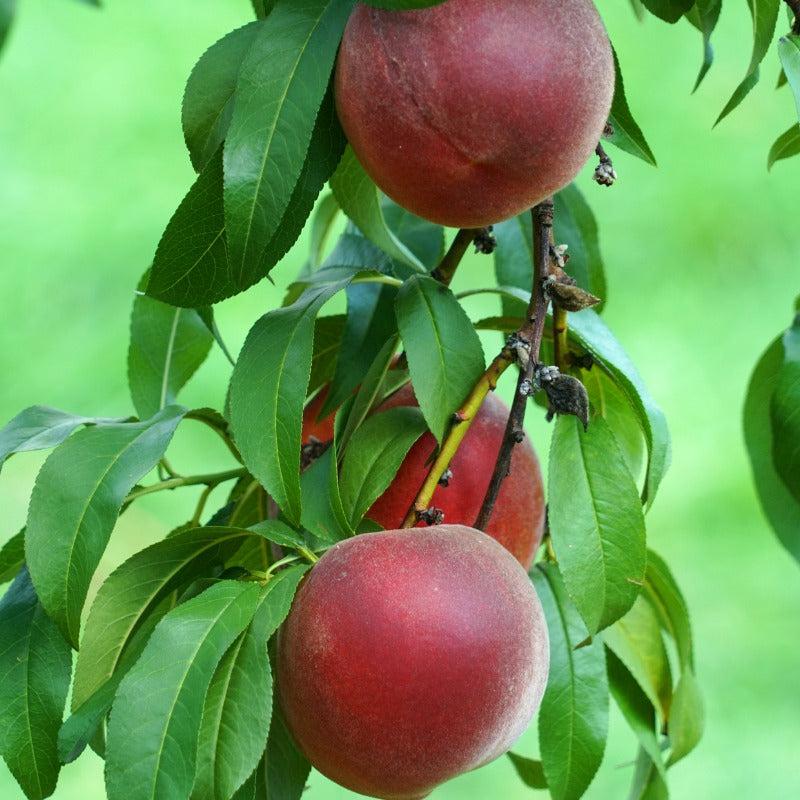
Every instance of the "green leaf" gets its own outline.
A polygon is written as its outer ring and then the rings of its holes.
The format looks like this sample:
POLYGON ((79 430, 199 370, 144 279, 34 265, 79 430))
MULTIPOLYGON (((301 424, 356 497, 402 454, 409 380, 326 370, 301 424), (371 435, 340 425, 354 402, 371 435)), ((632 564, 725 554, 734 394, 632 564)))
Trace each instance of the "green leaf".
POLYGON ((398 330, 393 308, 397 293, 396 287, 378 284, 350 284, 346 289, 347 301, 347 312, 344 331, 338 354, 334 376, 321 414, 324 416, 338 408, 360 383, 373 361, 387 341, 398 330))
MULTIPOLYGON (((493 256, 496 280, 499 286, 513 286, 525 291, 529 300, 533 277, 532 230, 531 216, 528 212, 493 226, 497 241, 493 256)), ((528 300, 504 297, 502 299, 502 309, 505 316, 524 316, 528 300)))
POLYGON ((586 640, 587 632, 579 614, 570 601, 557 566, 550 563, 540 563, 532 570, 533 581, 544 610, 548 626, 550 645, 550 668, 547 686, 538 715, 540 748, 543 768, 553 800, 578 800, 589 785, 602 760, 608 728, 608 689, 604 648, 601 640, 597 639, 576 649, 577 645, 586 640))
POLYGON ((778 51, 784 73, 792 90, 795 100, 798 117, 800 119, 800 36, 794 35, 780 37, 778 44, 778 51))
POLYGON ((614 132, 605 138, 610 142, 626 152, 643 160, 656 167, 656 160, 640 128, 631 114, 625 94, 624 84, 621 70, 616 52, 613 51, 615 70, 615 91, 608 121, 614 132))
POLYGON ((694 669, 694 653, 688 607, 672 574, 664 560, 652 550, 648 550, 647 559, 647 569, 643 594, 658 613, 662 627, 668 632, 675 643, 681 669, 694 669))
POLYGON ((266 752, 255 774, 255 799, 260 800, 301 800, 306 787, 306 783, 311 767, 308 761, 297 746, 288 730, 285 720, 278 704, 274 704, 266 752))
POLYGON ((310 272, 318 269, 322 262, 327 242, 335 223, 339 216, 341 210, 337 201, 332 192, 328 192, 320 200, 310 221, 310 254, 307 268, 310 272))
POLYGON ((14 579, 24 564, 24 529, 16 534, 4 544, 0 550, 0 585, 5 583, 14 579))
POLYGON ((250 330, 233 371, 230 387, 230 421, 235 440, 247 467, 274 498, 290 522, 299 525, 301 504, 300 489, 300 455, 303 407, 309 380, 313 348, 314 320, 321 306, 348 282, 310 288, 293 305, 272 311, 261 317, 250 330))
POLYGON ((325 95, 342 31, 354 4, 353 0, 338 1, 299 0, 291 3, 279 3, 263 21, 240 68, 236 90, 236 100, 224 150, 224 205, 232 274, 239 286, 260 262, 283 218, 300 175, 312 136, 314 120, 325 95))
POLYGON ((613 625, 606 629, 603 637, 606 644, 625 666, 641 688, 652 705, 659 710, 663 720, 669 716, 670 703, 672 699, 672 678, 669 660, 661 633, 660 620, 655 610, 644 593, 636 599, 630 611, 613 625))
POLYGON ((349 146, 345 151, 337 169, 330 179, 330 185, 340 207, 366 237, 391 257, 420 272, 427 272, 424 265, 390 228, 385 217, 380 192, 361 166, 349 146))
POLYGON ((145 422, 113 424, 81 430, 51 453, 39 472, 31 497, 26 528, 26 560, 42 604, 70 642, 77 647, 81 614, 91 579, 104 551, 125 497, 135 484, 159 462, 186 408, 170 406, 145 422))
POLYGON ((64 441, 75 429, 83 425, 96 425, 125 422, 120 418, 103 418, 79 416, 54 408, 36 405, 28 407, 13 418, 0 430, 0 468, 5 459, 14 453, 52 448, 64 441))
POLYGON ((699 88, 713 61, 713 50, 710 44, 710 38, 717 24, 721 9, 721 0, 697 0, 694 6, 685 13, 687 20, 703 34, 703 61, 693 88, 693 92, 699 88))
POLYGON ((507 754, 515 768, 516 772, 524 783, 531 788, 536 789, 547 789, 547 781, 545 777, 543 766, 541 761, 526 758, 509 751, 507 754))
POLYGON ((287 525, 279 520, 268 519, 258 522, 247 529, 255 532, 266 539, 279 545, 285 547, 295 548, 305 546, 306 542, 302 536, 287 525))
POLYGON ((238 77, 241 65, 261 28, 258 22, 252 22, 229 33, 208 48, 195 65, 186 84, 182 106, 182 123, 184 136, 193 166, 198 173, 205 167, 223 143, 232 117, 238 77))
POLYGON ((694 0, 642 0, 642 4, 653 14, 664 21, 672 24, 678 21, 694 4, 694 0))
POLYGON ((566 586, 591 635, 613 623, 631 608, 644 581, 646 557, 644 519, 636 486, 613 436, 602 417, 593 418, 585 434, 578 420, 572 417, 558 417, 551 442, 548 501, 550 533, 566 586))
POLYGON ((197 310, 176 308, 139 293, 134 300, 128 355, 128 380, 132 399, 140 419, 147 419, 168 405, 174 404, 178 393, 207 357, 214 338, 197 310))
POLYGON ((800 405, 800 314, 798 314, 793 324, 783 335, 784 362, 777 377, 770 404, 770 413, 772 425, 772 444, 773 464, 776 471, 797 502, 800 502, 800 416, 798 412, 800 405))
POLYGON ((642 496, 643 501, 648 508, 654 499, 659 485, 668 467, 670 456, 670 439, 664 415, 649 393, 635 367, 607 326, 592 309, 587 309, 578 314, 570 315, 569 337, 592 355, 594 364, 608 374, 622 391, 634 410, 644 433, 648 448, 648 462, 642 496))
POLYGON ((241 528, 225 527, 202 527, 187 530, 142 549, 114 570, 100 587, 89 612, 77 661, 72 701, 73 709, 78 709, 100 690, 119 668, 125 658, 130 641, 161 602, 174 590, 188 585, 198 578, 212 574, 212 567, 221 567, 246 539, 257 534, 241 528))
MULTIPOLYGON (((570 276, 574 278, 581 288, 605 300, 607 295, 604 267, 600 251, 597 222, 591 209, 580 191, 573 182, 554 195, 554 231, 558 243, 568 243, 569 260, 566 269, 570 276)), ((528 291, 533 281, 529 279, 527 285, 528 291)), ((595 309, 600 312, 602 304, 595 309)))
POLYGON ((771 147, 768 155, 767 162, 768 170, 778 161, 789 158, 800 153, 800 124, 795 123, 786 131, 778 137, 771 147))
POLYGON ((342 505, 352 527, 356 527, 372 504, 389 486, 410 448, 427 429, 424 418, 417 407, 394 407, 368 417, 353 435, 342 463, 341 480, 342 505))
POLYGON ((634 778, 628 800, 668 800, 669 793, 665 780, 644 748, 640 748, 636 760, 634 778))
POLYGON ((0 601, 0 750, 10 770, 30 800, 40 800, 54 791, 60 767, 57 750, 57 737, 68 692, 71 669, 71 649, 39 602, 28 572, 24 568, 0 601))
POLYGON ((297 585, 308 567, 295 566, 278 573, 262 590, 252 622, 225 654, 217 667, 206 695, 199 738, 197 771, 192 796, 195 800, 228 800, 254 770, 260 760, 266 745, 272 708, 272 679, 266 643, 288 613, 297 585))
POLYGON ((309 394, 314 393, 321 387, 329 383, 332 379, 336 367, 339 349, 344 331, 346 319, 344 314, 320 317, 315 321, 311 373, 308 389, 309 394))
POLYGON ((165 797, 188 797, 194 781, 197 745, 205 695, 217 665, 227 649, 251 621, 256 609, 260 593, 257 585, 222 580, 204 592, 169 612, 158 624, 139 659, 124 677, 118 689, 109 720, 106 754, 106 787, 109 800, 154 800, 165 797))
POLYGON ((698 743, 702 735, 704 724, 704 709, 701 692, 693 672, 689 669, 684 669, 675 688, 668 728, 671 750, 667 765, 672 765, 687 755, 698 743))
POLYGON ((619 658, 615 654, 612 648, 606 652, 609 687, 611 694, 629 726, 637 737, 642 748, 665 781, 666 771, 656 728, 657 721, 654 707, 650 700, 634 677, 619 658))
POLYGON ((773 39, 780 4, 780 0, 747 0, 752 19, 753 41, 753 48, 751 58, 745 76, 722 111, 714 124, 716 125, 741 103, 744 98, 759 80, 759 65, 768 51, 773 39))
POLYGON ((779 336, 768 348, 759 361, 750 379, 744 406, 744 433, 755 485, 765 515, 784 547, 800 562, 800 506, 777 471, 773 459, 773 449, 774 435, 771 411, 772 398, 783 370, 785 357, 783 336, 779 336))
POLYGON ((354 531, 343 508, 339 489, 335 441, 303 472, 301 477, 302 503, 301 523, 304 528, 327 542, 336 542, 353 535, 354 531))
POLYGON ((383 194, 380 199, 382 211, 387 224, 390 229, 395 235, 419 260, 430 271, 436 267, 444 254, 445 242, 445 232, 443 227, 415 215, 396 203, 383 194))
POLYGON ((478 336, 468 317, 450 290, 430 277, 414 276, 404 283, 397 296, 395 307, 399 329, 407 357, 412 381, 420 408, 432 433, 440 443, 450 424, 451 416, 459 407, 485 368, 483 350, 478 336))

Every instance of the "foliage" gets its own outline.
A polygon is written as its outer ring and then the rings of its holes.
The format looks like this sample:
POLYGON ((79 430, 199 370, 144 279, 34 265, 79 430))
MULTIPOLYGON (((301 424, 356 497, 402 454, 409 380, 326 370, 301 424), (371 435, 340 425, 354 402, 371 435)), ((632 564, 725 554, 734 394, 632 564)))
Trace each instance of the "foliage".
MULTIPOLYGON (((519 331, 536 290, 532 222, 528 214, 495 226, 494 278, 481 290, 502 296, 503 315, 471 321, 461 301, 436 272, 453 254, 443 229, 409 214, 381 195, 348 147, 336 116, 329 82, 336 50, 353 3, 312 0, 253 1, 256 17, 208 48, 188 78, 182 112, 185 140, 197 177, 167 225, 133 305, 128 370, 132 406, 115 419, 85 417, 37 405, 22 411, 0 431, 0 461, 26 451, 52 449, 32 490, 26 527, 0 550, 0 580, 11 583, 0 606, 0 750, 28 798, 43 798, 54 792, 60 768, 90 746, 105 757, 108 797, 299 798, 310 767, 290 738, 272 694, 269 641, 285 616, 303 573, 326 546, 371 527, 365 512, 392 479, 412 441, 429 428, 445 451, 455 415, 482 385, 500 376, 496 359, 487 366, 476 330, 519 331), (224 347, 212 307, 266 278, 309 223, 313 236, 308 266, 287 289, 285 303, 256 320, 233 366, 224 409, 190 409, 177 404, 180 391, 214 346, 224 347), (206 487, 193 517, 164 540, 137 552, 107 578, 87 610, 88 588, 120 515, 142 495, 196 485, 206 487), (201 422, 221 438, 230 452, 230 469, 210 474, 177 475, 165 457, 176 429, 186 418, 201 422), (326 452, 309 460, 302 446, 302 416, 307 400, 327 383, 328 412, 338 408, 335 435, 326 452), (368 415, 395 386, 390 364, 401 350, 420 408, 368 415), (202 525, 209 490, 230 482, 229 501, 202 525), (322 313, 337 296, 348 304, 344 316, 322 313), (63 719, 70 686, 73 706, 63 719)), ((690 753, 702 733, 703 719, 688 609, 668 565, 646 545, 646 516, 669 464, 669 436, 663 414, 600 312, 571 312, 561 334, 558 307, 548 319, 543 347, 554 363, 586 387, 590 419, 586 432, 569 413, 558 413, 549 447, 549 537, 531 576, 548 615, 553 669, 539 718, 540 755, 510 754, 522 781, 559 799, 582 797, 603 759, 611 697, 640 743, 630 797, 666 797, 669 767, 690 753)), ((795 413, 800 389, 799 318, 769 347, 754 371, 745 406, 745 435, 763 508, 784 545, 800 561, 800 431, 795 413)), ((555 197, 555 233, 572 255, 567 267, 580 289, 604 296, 606 280, 591 207, 575 185, 555 197)), ((711 43, 722 0, 630 0, 633 10, 673 24, 685 17, 702 35, 701 82, 714 61, 711 43)), ((732 113, 759 79, 759 66, 774 44, 780 0, 749 0, 753 37, 751 61, 717 121, 732 113)), ((620 63, 607 140, 621 151, 655 165, 655 157, 625 98, 620 63)), ((782 68, 800 114, 800 36, 795 28, 776 42, 782 68)), ((800 152, 796 123, 775 141, 768 165, 800 152)), ((15 3, 0 1, 0 43, 11 26, 15 3)), ((436 3, 398 0, 371 5, 407 10, 436 3)), ((549 413, 566 411, 548 394, 549 413)), ((510 363, 508 343, 497 357, 510 363)))

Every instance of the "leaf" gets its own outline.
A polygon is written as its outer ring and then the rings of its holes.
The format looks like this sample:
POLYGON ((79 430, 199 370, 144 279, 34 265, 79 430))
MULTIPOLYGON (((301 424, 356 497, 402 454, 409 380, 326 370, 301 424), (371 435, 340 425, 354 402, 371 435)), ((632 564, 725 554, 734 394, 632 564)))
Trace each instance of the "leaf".
POLYGON ((253 618, 259 598, 259 587, 254 584, 223 581, 169 612, 156 627, 139 659, 124 677, 118 689, 109 720, 106 753, 106 787, 109 800, 153 800, 164 797, 188 797, 194 780, 197 744, 205 694, 217 665, 227 649, 253 618))
POLYGON ((314 392, 331 381, 336 367, 339 349, 344 331, 345 323, 345 314, 319 317, 315 322, 311 372, 308 389, 309 393, 314 392))
POLYGON ((134 405, 140 418, 147 419, 168 405, 174 404, 178 393, 207 357, 213 341, 213 336, 197 311, 193 309, 179 309, 138 293, 134 301, 128 355, 128 380, 134 405))
POLYGON ((773 464, 778 475, 794 497, 795 501, 800 502, 800 415, 798 411, 800 407, 800 313, 783 337, 784 361, 777 378, 770 402, 770 414, 772 425, 772 446, 773 464))
POLYGON ((308 265, 309 271, 314 271, 321 265, 326 245, 334 224, 338 218, 341 210, 332 192, 328 192, 321 199, 317 205, 310 223, 310 253, 308 265))
POLYGON ((606 652, 609 687, 611 694, 629 726, 637 737, 642 748, 646 753, 664 780, 666 780, 666 770, 656 730, 656 719, 655 710, 652 703, 639 684, 623 663, 615 654, 612 648, 606 652))
POLYGON ((744 433, 754 481, 761 505, 770 524, 783 545, 799 563, 800 561, 800 506, 778 473, 773 460, 773 446, 774 436, 770 411, 772 399, 784 365, 784 345, 782 336, 771 343, 756 365, 749 383, 744 405, 744 433))
POLYGON ((223 143, 232 117, 238 77, 241 65, 261 28, 258 22, 252 22, 232 31, 209 47, 194 66, 186 85, 182 105, 182 124, 184 136, 193 167, 199 172, 205 167, 223 143))
POLYGON ((345 143, 344 136, 336 119, 331 92, 323 98, 298 179, 294 183, 292 193, 271 239, 265 244, 259 260, 249 263, 247 271, 235 272, 229 261, 223 199, 223 178, 221 158, 214 158, 206 166, 170 221, 158 246, 147 289, 148 295, 177 306, 200 307, 212 304, 245 290, 265 277, 297 239, 320 191, 338 162, 345 143))
POLYGON ((608 141, 625 151, 656 167, 656 160, 640 128, 631 114, 625 94, 624 84, 621 70, 616 52, 612 50, 615 68, 615 88, 613 101, 609 116, 609 123, 613 129, 613 133, 606 137, 608 141))
POLYGON ((301 475, 301 486, 303 503, 302 508, 301 523, 303 527, 326 542, 337 542, 354 534, 354 527, 350 524, 343 508, 339 490, 335 441, 301 475))
POLYGON ((800 36, 796 35, 789 35, 780 38, 778 44, 778 51, 784 73, 792 90, 795 100, 798 117, 800 119, 800 36))
POLYGON ((78 709, 103 687, 121 665, 132 637, 157 607, 172 591, 188 585, 200 577, 210 575, 212 567, 221 565, 253 533, 242 528, 226 527, 203 527, 189 529, 142 549, 114 570, 100 587, 89 612, 77 661, 72 700, 73 709, 78 709))
MULTIPOLYGON (((566 270, 577 282, 580 287, 605 301, 607 293, 602 257, 600 252, 597 222, 591 209, 580 191, 573 182, 554 195, 554 229, 558 242, 568 244, 569 259, 566 270)), ((528 291, 533 280, 529 280, 527 285, 528 291)), ((602 304, 596 310, 601 311, 602 304)))
POLYGON ((404 283, 397 296, 395 307, 399 329, 420 408, 432 433, 440 443, 450 424, 451 415, 457 410, 485 368, 483 352, 479 337, 466 314, 450 290, 430 277, 414 276, 404 283))
POLYGON ((592 355, 593 363, 612 377, 634 409, 643 431, 648 447, 648 461, 642 498, 647 507, 651 505, 656 495, 657 490, 669 464, 670 454, 670 443, 669 434, 663 413, 650 395, 635 367, 607 326, 593 310, 588 309, 570 317, 569 337, 592 355))
POLYGON ((104 418, 79 416, 50 407, 37 405, 28 407, 13 418, 0 430, 0 468, 5 459, 14 453, 52 448, 64 441, 75 429, 83 425, 94 425, 125 422, 120 418, 104 418))
POLYGON ((77 648, 80 618, 90 581, 104 551, 125 497, 135 484, 158 463, 186 409, 170 405, 146 422, 113 424, 81 430, 51 453, 39 472, 31 497, 26 528, 26 560, 42 604, 69 641, 77 648))
POLYGON ((306 543, 302 536, 287 525, 279 520, 275 519, 267 519, 250 526, 248 530, 255 532, 266 539, 279 545, 285 547, 295 548, 305 546, 306 543))
POLYGON ((531 788, 536 789, 547 789, 547 781, 544 774, 543 766, 541 761, 526 758, 509 751, 507 754, 515 768, 516 772, 524 783, 531 788))
POLYGON ((605 421, 598 417, 592 419, 587 432, 583 433, 577 420, 571 417, 558 417, 553 433, 550 456, 548 501, 550 533, 566 586, 591 635, 613 623, 631 608, 644 580, 646 556, 644 519, 636 486, 618 447, 605 421))
POLYGON ((71 649, 39 602, 27 569, 23 569, 0 601, 0 739, 0 750, 10 770, 30 800, 40 800, 54 791, 60 767, 57 751, 57 737, 68 692, 71 669, 71 649))
MULTIPOLYGON (((497 242, 493 255, 496 279, 499 286, 512 286, 523 290, 529 300, 533 277, 532 226, 530 214, 525 213, 494 226, 497 242)), ((524 316, 528 300, 524 299, 508 298, 504 296, 501 301, 504 316, 524 316)))
POLYGON ((0 585, 14 579, 24 564, 24 528, 6 542, 0 550, 0 585))
POLYGON ((687 755, 698 743, 702 735, 704 724, 704 709, 699 686, 693 673, 690 669, 684 669, 675 688, 668 730, 672 750, 667 762, 668 767, 687 755))
POLYGON ((381 208, 387 225, 394 234, 419 260, 430 271, 436 267, 444 254, 445 242, 445 232, 443 227, 415 215, 396 203, 383 194, 380 198, 381 208))
POLYGON ((758 81, 759 75, 758 67, 770 47, 776 26, 780 0, 747 0, 752 19, 753 39, 753 47, 751 59, 744 77, 742 81, 736 89, 714 124, 715 126, 741 103, 744 98, 758 81))
POLYGON ((340 207, 366 237, 392 258, 396 259, 419 272, 427 272, 424 265, 390 228, 384 215, 380 192, 361 166, 351 148, 348 147, 330 181, 331 188, 340 207))
POLYGON ((344 331, 338 354, 334 375, 325 403, 321 412, 323 416, 337 409, 361 382, 374 359, 386 342, 398 330, 394 312, 394 304, 398 290, 391 285, 365 284, 350 284, 346 289, 347 309, 344 331))
POLYGON ((192 797, 196 800, 228 800, 258 765, 266 745, 272 706, 272 680, 266 643, 288 613, 296 588, 307 567, 295 565, 275 575, 262 590, 252 622, 225 654, 217 667, 206 695, 199 737, 197 770, 192 797))
POLYGON ((301 512, 300 479, 300 455, 303 407, 309 380, 313 348, 314 320, 321 306, 348 282, 310 288, 292 305, 269 312, 258 320, 248 334, 234 369, 230 385, 230 421, 235 441, 248 469, 273 497, 291 523, 299 525, 301 512))
POLYGON ((693 92, 699 88, 713 61, 713 50, 710 44, 710 38, 717 24, 721 9, 721 0, 697 0, 694 6, 685 13, 687 20, 703 34, 703 61, 693 88, 693 92))
POLYGON ((417 407, 394 407, 368 417, 353 435, 342 463, 341 478, 342 505, 352 527, 356 527, 372 504, 389 486, 410 448, 427 429, 424 418, 417 407))
POLYGON ((311 766, 292 738, 278 704, 274 704, 266 752, 257 770, 255 777, 255 797, 259 800, 301 800, 311 766))
POLYGON ((672 678, 669 660, 661 633, 660 620, 647 596, 643 592, 636 600, 630 611, 613 625, 606 629, 603 637, 606 644, 633 677, 652 705, 658 709, 663 720, 668 717, 672 695, 672 678))
POLYGON ((329 77, 343 29, 354 4, 353 0, 339 1, 299 0, 292 3, 279 3, 263 21, 240 68, 236 90, 236 100, 224 150, 224 205, 232 274, 238 286, 246 282, 244 278, 260 262, 283 218, 300 175, 312 135, 314 121, 328 87, 329 77))
POLYGON ((688 608, 681 592, 673 576, 664 560, 652 550, 648 550, 646 578, 643 593, 659 615, 661 625, 670 635, 676 646, 681 669, 694 669, 694 653, 688 608))
POLYGON ((585 640, 587 632, 579 614, 568 598, 566 589, 556 565, 541 562, 533 568, 532 578, 543 607, 548 626, 550 645, 550 668, 547 686, 538 715, 540 748, 543 767, 552 800, 578 800, 590 783, 602 760, 608 728, 608 690, 604 648, 601 640, 597 639, 577 649, 577 645, 585 640))
POLYGON ((643 5, 653 14, 664 21, 670 23, 676 23, 694 4, 694 0, 641 0, 643 5))
POLYGON ((800 153, 800 124, 795 123, 786 131, 778 137, 771 147, 767 159, 767 165, 769 170, 778 161, 791 157, 800 153))
POLYGON ((634 778, 628 800, 668 800, 669 793, 665 780, 644 748, 640 748, 636 760, 634 778))

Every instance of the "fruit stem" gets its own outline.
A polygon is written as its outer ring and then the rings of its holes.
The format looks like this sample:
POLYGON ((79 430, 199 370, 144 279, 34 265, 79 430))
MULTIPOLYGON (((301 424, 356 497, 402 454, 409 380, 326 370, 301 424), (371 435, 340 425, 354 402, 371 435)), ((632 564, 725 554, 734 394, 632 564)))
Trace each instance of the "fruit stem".
MULTIPOLYGON (((550 273, 550 253, 554 204, 551 196, 532 209, 533 235, 533 273, 531 297, 526 313, 526 321, 516 335, 518 339, 531 342, 530 355, 527 363, 519 373, 517 387, 492 475, 477 517, 473 526, 480 530, 486 530, 498 497, 501 485, 509 473, 513 448, 524 439, 524 420, 530 383, 538 363, 545 318, 549 301, 545 288, 545 280, 550 273)), ((556 332, 554 311, 554 340, 558 339, 556 332)))
POLYGON ((446 286, 449 286, 458 267, 471 242, 481 233, 481 229, 463 228, 458 231, 449 248, 435 269, 431 272, 431 276, 446 286))

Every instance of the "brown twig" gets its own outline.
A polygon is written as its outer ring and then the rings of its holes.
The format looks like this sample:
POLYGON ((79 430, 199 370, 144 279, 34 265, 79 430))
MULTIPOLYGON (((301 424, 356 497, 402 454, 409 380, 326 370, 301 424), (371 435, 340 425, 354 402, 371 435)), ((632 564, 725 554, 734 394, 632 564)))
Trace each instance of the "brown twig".
POLYGON ((533 233, 533 275, 531 299, 526 312, 526 322, 515 336, 520 340, 529 342, 530 347, 528 359, 520 373, 504 435, 487 491, 473 527, 482 530, 486 529, 495 506, 501 485, 509 473, 513 447, 524 439, 523 425, 530 385, 535 369, 538 364, 545 319, 549 300, 545 288, 545 281, 550 272, 550 253, 553 217, 553 200, 551 196, 532 209, 533 233))

